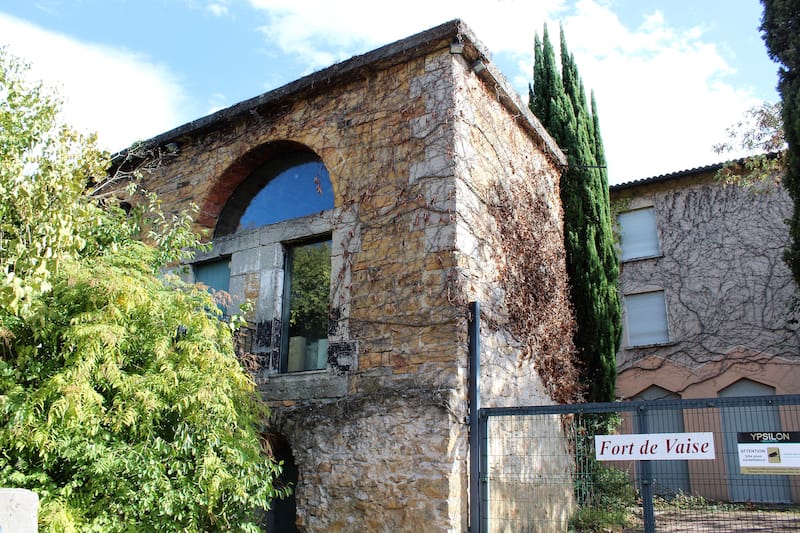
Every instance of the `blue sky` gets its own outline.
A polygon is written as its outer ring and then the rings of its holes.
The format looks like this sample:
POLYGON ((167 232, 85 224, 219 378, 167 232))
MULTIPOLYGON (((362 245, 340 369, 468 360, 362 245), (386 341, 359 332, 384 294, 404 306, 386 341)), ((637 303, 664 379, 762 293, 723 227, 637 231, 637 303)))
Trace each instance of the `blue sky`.
POLYGON ((454 18, 463 18, 493 54, 493 60, 527 102, 527 84, 531 76, 534 35, 547 23, 554 38, 561 23, 587 88, 595 91, 612 184, 718 162, 710 146, 724 139, 725 128, 741 118, 743 111, 763 100, 776 101, 777 65, 769 60, 758 30, 762 8, 758 0, 413 0, 400 2, 299 0, 5 0, 0 6, 0 44, 31 63, 34 76, 57 88, 64 101, 65 119, 84 131, 97 131, 105 148, 116 150, 287 83, 303 75, 454 18))

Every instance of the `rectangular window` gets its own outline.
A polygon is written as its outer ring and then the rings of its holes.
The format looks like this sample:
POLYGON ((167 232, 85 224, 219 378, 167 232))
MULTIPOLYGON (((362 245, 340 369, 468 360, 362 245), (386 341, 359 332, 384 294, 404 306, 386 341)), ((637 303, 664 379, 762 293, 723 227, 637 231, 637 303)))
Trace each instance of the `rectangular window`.
POLYGON ((664 343, 669 342, 669 336, 665 295, 664 290, 645 293, 625 295, 624 299, 628 342, 629 346, 639 346, 664 343))
POLYGON ((653 207, 647 207, 618 214, 617 220, 620 228, 621 250, 621 261, 634 259, 658 256, 660 252, 656 222, 656 215, 653 207))
POLYGON ((303 243, 287 247, 284 274, 284 289, 281 346, 281 372, 292 372, 325 369, 327 364, 329 315, 330 309, 331 240, 303 243))
POLYGON ((217 304, 225 314, 229 297, 227 294, 229 290, 230 276, 230 258, 226 257, 220 259, 197 264, 193 265, 195 282, 200 283, 208 287, 213 294, 221 291, 224 293, 215 298, 217 304))

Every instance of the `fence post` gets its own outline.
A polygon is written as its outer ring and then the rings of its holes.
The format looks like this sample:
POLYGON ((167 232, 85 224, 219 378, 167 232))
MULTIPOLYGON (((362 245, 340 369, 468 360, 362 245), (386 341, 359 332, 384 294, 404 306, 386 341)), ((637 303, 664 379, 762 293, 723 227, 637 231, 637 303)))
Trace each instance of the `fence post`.
MULTIPOLYGON (((655 533, 655 520, 653 500, 654 492, 650 461, 642 459, 639 463, 643 518, 644 533, 655 533)), ((641 433, 648 433, 649 429, 648 424, 648 415, 646 405, 639 406, 638 416, 639 422, 639 429, 641 433)))
POLYGON ((489 524, 490 520, 489 503, 488 457, 489 451, 489 444, 487 427, 489 418, 481 414, 479 417, 479 427, 480 453, 479 474, 480 472, 479 486, 480 522, 477 527, 476 533, 486 533, 490 531, 489 524))
POLYGON ((482 497, 481 484, 482 471, 480 467, 482 443, 480 425, 480 308, 479 301, 469 303, 470 314, 468 327, 469 343, 469 389, 468 394, 469 410, 469 533, 479 533, 483 531, 482 527, 483 521, 481 515, 482 508, 481 501, 482 497))

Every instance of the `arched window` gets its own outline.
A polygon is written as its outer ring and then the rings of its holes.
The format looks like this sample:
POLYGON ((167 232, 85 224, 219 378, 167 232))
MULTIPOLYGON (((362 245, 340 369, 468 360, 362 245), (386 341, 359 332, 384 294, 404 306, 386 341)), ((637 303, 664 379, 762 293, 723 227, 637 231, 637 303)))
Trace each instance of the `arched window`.
MULTIPOLYGON (((792 503, 792 494, 789 477, 784 475, 743 473, 739 460, 739 434, 753 431, 766 432, 779 432, 783 430, 779 406, 774 405, 739 405, 724 407, 720 410, 728 476, 730 498, 732 502, 792 503)), ((717 393, 719 397, 773 396, 776 392, 775 388, 746 378, 742 378, 717 393)))
POLYGON ((232 194, 221 213, 216 228, 215 237, 230 235, 238 231, 246 230, 319 213, 333 208, 334 203, 332 186, 328 172, 322 161, 312 152, 294 151, 273 157, 254 171, 250 175, 232 194))
POLYGON ((236 188, 225 203, 216 224, 214 247, 211 253, 199 255, 193 267, 195 280, 215 289, 229 291, 232 304, 231 314, 235 313, 237 302, 248 300, 256 302, 255 331, 252 353, 263 354, 269 372, 284 373, 323 370, 328 366, 328 325, 330 314, 331 272, 333 248, 333 189, 327 169, 319 157, 304 147, 294 144, 282 143, 256 149, 257 155, 268 154, 236 188))

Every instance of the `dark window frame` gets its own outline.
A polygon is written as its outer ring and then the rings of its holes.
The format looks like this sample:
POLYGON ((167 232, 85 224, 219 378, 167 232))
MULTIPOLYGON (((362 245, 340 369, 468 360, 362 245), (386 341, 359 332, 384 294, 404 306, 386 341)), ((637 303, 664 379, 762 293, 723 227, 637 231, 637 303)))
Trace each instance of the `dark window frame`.
MULTIPOLYGON (((304 368, 300 370, 289 370, 290 325, 292 298, 292 272, 294 257, 294 251, 300 248, 329 242, 329 250, 332 254, 332 232, 301 239, 281 243, 284 251, 283 264, 283 282, 281 302, 280 358, 278 374, 286 374, 305 371, 322 370, 327 369, 327 359, 324 367, 318 368, 304 368)), ((330 310, 330 301, 331 279, 329 274, 327 285, 328 293, 328 305, 326 312, 329 318, 330 310)), ((329 323, 325 328, 326 333, 324 339, 328 338, 329 323)), ((333 258, 331 254, 329 261, 333 258)))

